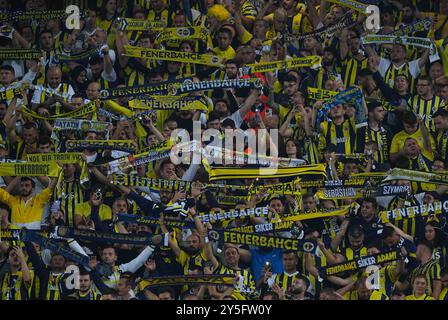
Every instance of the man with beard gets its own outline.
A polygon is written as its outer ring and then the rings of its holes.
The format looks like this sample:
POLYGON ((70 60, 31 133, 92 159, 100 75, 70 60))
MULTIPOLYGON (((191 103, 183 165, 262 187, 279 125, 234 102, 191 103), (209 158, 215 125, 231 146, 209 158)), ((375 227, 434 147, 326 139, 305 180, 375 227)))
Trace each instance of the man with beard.
POLYGON ((446 105, 442 98, 435 94, 433 85, 430 78, 425 76, 420 76, 417 81, 417 95, 413 96, 408 102, 409 107, 416 115, 420 115, 422 118, 426 127, 432 131, 434 130, 434 124, 432 120, 433 114, 439 109, 445 109, 446 105))
POLYGON ((322 67, 316 73, 314 80, 314 87, 319 88, 324 88, 324 85, 327 80, 333 80, 341 77, 341 69, 338 63, 338 55, 336 51, 333 47, 325 47, 323 51, 322 63, 322 67))
POLYGON ((403 4, 402 8, 401 9, 401 22, 406 25, 409 25, 413 23, 416 17, 416 9, 414 5, 410 2, 403 4))
POLYGON ((379 245, 378 232, 380 232, 383 226, 380 223, 378 215, 376 214, 378 211, 378 206, 376 202, 375 198, 364 198, 361 203, 360 211, 360 215, 355 216, 350 219, 350 225, 359 225, 363 228, 365 236, 365 242, 367 246, 375 245, 377 248, 379 245))
POLYGON ((365 245, 365 236, 363 228, 359 225, 353 225, 349 228, 347 227, 349 222, 347 218, 342 224, 340 230, 331 244, 332 249, 337 253, 339 260, 346 261, 357 259, 362 257, 367 256, 367 248, 365 245), (345 234, 348 228, 348 242, 342 241, 345 236, 345 234))
POLYGON ((92 278, 89 272, 82 268, 80 268, 79 279, 79 289, 78 293, 79 297, 79 300, 101 300, 102 295, 101 294, 92 284, 93 284, 92 278))
POLYGON ((336 146, 336 153, 345 154, 352 154, 355 148, 356 130, 354 118, 348 118, 342 104, 339 104, 332 107, 329 112, 330 118, 327 122, 320 122, 319 151, 323 155, 328 146, 332 144, 336 146))
POLYGON ((356 84, 358 75, 361 70, 367 67, 368 58, 365 53, 361 48, 361 39, 358 33, 354 33, 356 34, 349 39, 349 34, 348 29, 343 29, 340 34, 336 35, 339 40, 339 45, 340 55, 342 66, 342 79, 345 87, 347 88, 355 84, 356 84))
POLYGON ((206 236, 205 240, 206 246, 206 257, 212 262, 213 270, 214 274, 233 274, 238 278, 237 282, 235 286, 235 290, 234 294, 241 295, 247 299, 250 299, 256 292, 256 285, 254 281, 253 276, 250 269, 243 269, 239 267, 240 259, 240 250, 237 246, 229 244, 225 244, 223 249, 224 259, 224 264, 218 261, 213 252, 212 244, 206 236))
POLYGON ((275 273, 272 272, 271 264, 265 266, 263 281, 272 289, 275 284, 286 291, 292 287, 295 281, 300 275, 298 268, 298 264, 299 260, 296 252, 292 250, 285 250, 282 255, 283 272, 275 273))
POLYGON ((404 145, 404 154, 409 161, 408 169, 413 170, 431 172, 432 170, 432 164, 434 160, 434 155, 431 149, 420 148, 417 141, 413 138, 407 138, 404 145))
MULTIPOLYGON (((238 71, 240 64, 236 61, 238 60, 230 59, 225 62, 225 69, 223 70, 219 69, 214 72, 209 76, 210 80, 227 80, 236 79, 238 75, 238 71)), ((223 98, 226 91, 227 95, 234 93, 234 88, 228 89, 217 89, 210 91, 206 92, 206 96, 213 98, 223 98)))
POLYGON ((359 153, 365 153, 366 143, 372 141, 377 144, 376 152, 371 155, 376 163, 378 163, 381 168, 375 168, 379 171, 387 171, 389 163, 389 149, 392 138, 392 136, 388 128, 383 126, 382 123, 386 114, 384 107, 375 101, 367 104, 368 112, 368 125, 358 129, 356 137, 356 146, 355 151, 359 153))
POLYGON ((20 180, 20 195, 15 197, 0 187, 0 201, 8 205, 11 209, 11 224, 12 224, 20 228, 35 229, 39 230, 41 228, 41 224, 43 209, 47 202, 51 199, 52 193, 58 180, 53 178, 49 186, 40 193, 33 196, 35 188, 35 182, 29 177, 22 177, 20 180))
POLYGON ((8 269, 0 275, 0 287, 1 289, 0 300, 29 300, 30 296, 29 291, 34 279, 34 271, 29 269, 22 249, 18 246, 8 248, 6 255, 8 269))
POLYGON ((64 256, 57 254, 52 254, 48 268, 44 263, 41 258, 36 252, 34 247, 31 242, 25 242, 26 249, 29 255, 30 260, 35 272, 39 279, 39 300, 61 300, 61 295, 59 283, 61 279, 64 274, 66 265, 66 260, 64 256))
POLYGON ((380 58, 373 48, 367 46, 367 50, 370 56, 373 56, 374 61, 377 62, 378 70, 386 83, 392 88, 394 87, 395 81, 398 75, 405 75, 410 82, 410 92, 413 93, 414 91, 415 82, 425 64, 428 60, 429 55, 429 51, 425 50, 421 57, 415 60, 408 62, 406 60, 406 46, 399 44, 393 44, 390 55, 390 60, 385 58, 380 58))
MULTIPOLYGON (((177 262, 181 264, 184 270, 184 274, 188 274, 188 269, 194 265, 201 266, 199 267, 204 268, 208 259, 207 260, 205 249, 205 245, 204 241, 200 235, 206 233, 205 228, 199 218, 194 209, 190 209, 190 213, 193 217, 198 233, 194 230, 187 233, 189 233, 185 240, 185 247, 182 249, 180 248, 176 237, 170 236, 168 242, 169 246, 172 250, 176 258, 177 262)), ((164 233, 169 232, 164 225, 162 225, 162 230, 164 233)))

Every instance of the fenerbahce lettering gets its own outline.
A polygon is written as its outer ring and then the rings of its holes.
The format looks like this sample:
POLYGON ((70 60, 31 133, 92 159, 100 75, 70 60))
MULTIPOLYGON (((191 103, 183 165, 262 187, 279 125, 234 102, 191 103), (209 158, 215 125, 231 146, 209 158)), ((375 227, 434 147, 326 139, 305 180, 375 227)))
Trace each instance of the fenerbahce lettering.
POLYGON ((221 66, 222 61, 220 57, 213 55, 194 53, 174 51, 164 50, 160 50, 137 47, 129 46, 125 46, 126 51, 125 56, 131 57, 151 59, 152 60, 159 60, 174 61, 188 63, 201 64, 211 66, 221 66))
POLYGON ((315 241, 311 240, 302 240, 287 238, 257 234, 237 232, 232 231, 210 230, 208 236, 211 240, 234 244, 244 244, 254 246, 269 248, 276 248, 288 250, 292 250, 310 253, 317 255, 318 251, 318 247, 315 241))
POLYGON ((204 222, 227 220, 238 219, 246 217, 254 217, 267 216, 269 212, 269 207, 257 207, 255 208, 249 208, 245 210, 244 209, 240 210, 232 210, 225 212, 221 212, 201 213, 198 217, 204 222))
POLYGON ((329 276, 343 272, 348 271, 353 271, 365 268, 369 266, 375 265, 381 263, 394 261, 400 259, 400 251, 391 251, 389 252, 379 253, 379 254, 368 256, 338 264, 325 268, 325 275, 329 276))
POLYGON ((442 201, 444 202, 437 201, 437 202, 415 206, 400 208, 392 210, 384 211, 380 212, 382 222, 384 223, 396 220, 399 220, 408 218, 412 218, 416 216, 422 216, 435 215, 448 212, 448 201, 442 201))

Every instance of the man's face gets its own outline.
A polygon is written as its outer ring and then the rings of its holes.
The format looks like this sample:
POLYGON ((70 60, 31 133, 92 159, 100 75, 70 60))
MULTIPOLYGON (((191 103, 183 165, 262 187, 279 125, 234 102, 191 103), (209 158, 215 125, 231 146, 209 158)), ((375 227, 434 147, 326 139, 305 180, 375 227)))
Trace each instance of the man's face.
POLYGON ((172 296, 171 298, 171 294, 168 292, 164 292, 159 294, 159 299, 162 300, 174 300, 172 296))
POLYGON ((418 155, 420 152, 420 148, 416 140, 414 139, 407 139, 405 143, 404 150, 405 154, 412 157, 418 155))
POLYGON ((275 199, 271 201, 269 207, 274 211, 279 214, 283 212, 284 210, 284 206, 282 202, 279 199, 275 199))
POLYGON ((220 32, 217 37, 218 45, 221 50, 225 50, 230 46, 231 40, 231 39, 228 33, 226 32, 220 32))
POLYGON ((238 54, 238 58, 241 59, 242 63, 244 64, 248 64, 255 63, 256 53, 255 54, 255 49, 251 46, 245 46, 240 52, 240 54, 238 54))
POLYGON ((375 208, 374 204, 370 202, 364 201, 362 204, 360 211, 362 216, 364 220, 369 221, 375 216, 375 208))
POLYGON ((279 121, 278 115, 266 115, 264 121, 264 123, 267 129, 278 129, 279 121))
POLYGON ((219 119, 215 119, 215 120, 207 122, 207 128, 212 129, 214 129, 219 130, 220 128, 220 121, 219 119))
POLYGON ((263 38, 266 34, 267 30, 264 22, 262 21, 256 21, 254 24, 254 29, 253 27, 254 35, 257 38, 263 38))
POLYGON ((287 254, 283 254, 283 265, 285 270, 293 270, 296 268, 297 262, 297 258, 295 254, 294 253, 291 253, 287 254))
POLYGON ((20 266, 21 263, 19 258, 15 251, 11 251, 9 254, 8 258, 8 262, 10 266, 16 267, 20 266))
POLYGON ((348 177, 349 176, 356 173, 360 173, 359 172, 358 166, 354 163, 346 163, 344 166, 344 175, 348 177))
POLYGON ((27 197, 31 195, 33 193, 34 189, 34 188, 31 181, 27 180, 20 182, 20 193, 22 197, 27 197))
POLYGON ((324 51, 324 53, 322 61, 324 66, 329 66, 333 64, 335 58, 332 52, 326 51, 324 51))
POLYGON ((160 198, 162 203, 165 204, 170 203, 168 202, 172 199, 173 195, 172 191, 168 190, 161 190, 160 193, 160 198))
POLYGON ((107 39, 107 35, 104 31, 100 30, 97 30, 92 36, 95 41, 99 44, 102 44, 106 43, 107 39))
POLYGON ((427 287, 427 283, 425 279, 420 277, 419 277, 415 279, 413 285, 413 289, 416 294, 421 295, 425 293, 427 287))
POLYGON ((79 278, 79 288, 81 292, 86 292, 90 289, 91 285, 91 282, 90 275, 80 275, 79 278))
POLYGON ((190 235, 186 240, 186 246, 187 252, 191 255, 197 254, 200 251, 201 247, 201 243, 197 235, 190 235))
POLYGON ((187 23, 185 15, 176 15, 174 18, 174 27, 183 27, 187 25, 187 23))
POLYGON ((81 97, 75 97, 73 98, 72 99, 72 103, 71 101, 72 107, 73 105, 76 109, 82 106, 84 101, 85 100, 81 97))
POLYGON ((408 82, 406 78, 402 76, 397 76, 394 82, 395 88, 399 91, 407 92, 408 88, 409 87, 408 82))
POLYGON ((344 115, 344 109, 342 105, 340 104, 337 105, 330 109, 330 114, 331 118, 333 118, 340 117, 344 115))
POLYGON ((164 3, 163 0, 151 0, 151 7, 157 12, 161 11, 164 7, 164 3))
POLYGON ((351 38, 348 43, 349 44, 349 48, 352 53, 353 54, 357 54, 361 46, 361 42, 360 38, 356 37, 352 38, 351 38))
POLYGON ((436 63, 431 66, 429 71, 429 75, 432 80, 435 80, 440 77, 444 75, 443 67, 440 63, 436 63))
POLYGON ((417 131, 418 127, 418 123, 413 124, 403 123, 403 126, 406 133, 411 134, 415 133, 417 131))
POLYGON ((411 8, 407 6, 404 6, 402 9, 402 21, 405 23, 410 23, 412 22, 414 18, 414 14, 411 8))
POLYGON ((287 96, 291 96, 297 92, 299 88, 298 87, 298 82, 290 81, 285 81, 284 84, 284 91, 287 96))
POLYGON ((274 25, 275 31, 280 32, 284 31, 286 29, 287 17, 286 15, 275 12, 274 17, 274 25))
POLYGON ((331 13, 336 17, 338 18, 342 16, 344 13, 344 11, 342 7, 338 6, 333 6, 332 10, 331 8, 331 13))
POLYGON ((22 37, 27 41, 31 43, 35 40, 34 39, 33 29, 29 28, 23 28, 22 31, 22 37))
POLYGON ((45 50, 49 50, 53 49, 54 40, 52 34, 50 33, 43 33, 40 37, 40 39, 41 49, 45 50))
POLYGON ((151 39, 147 37, 143 38, 142 37, 139 41, 141 47, 150 48, 152 48, 153 47, 151 41, 151 39))
POLYGON ((105 248, 102 252, 102 261, 107 264, 109 264, 111 265, 115 263, 117 259, 117 256, 114 249, 112 248, 105 248))
POLYGON ((179 72, 181 65, 181 63, 180 62, 168 61, 167 63, 167 67, 168 73, 175 74, 177 74, 179 72))
POLYGON ((39 144, 38 147, 38 153, 50 153, 51 151, 51 143, 46 143, 48 144, 39 144))
POLYGON ((0 82, 5 85, 8 84, 9 84, 14 81, 15 78, 14 73, 8 70, 0 70, 0 82))
MULTIPOLYGON (((384 118, 386 113, 385 109, 381 106, 376 108, 375 108, 371 114, 371 117, 372 115, 374 121, 381 122, 382 122, 384 118)), ((369 115, 370 117, 370 114, 369 115)))
POLYGON ((63 256, 58 255, 54 255, 51 259, 51 268, 56 269, 61 269, 65 268, 65 260, 63 256))
POLYGON ((72 164, 65 164, 63 165, 63 169, 64 177, 67 178, 73 176, 76 170, 76 167, 72 164))
POLYGON ((218 101, 215 105, 215 110, 219 115, 224 116, 228 114, 228 108, 226 103, 222 101, 218 101))
POLYGON ((28 129, 24 129, 23 132, 23 140, 24 140, 26 144, 31 144, 35 143, 38 137, 37 131, 36 128, 30 128, 28 129))
POLYGON ((130 289, 131 289, 129 285, 129 281, 126 279, 120 279, 117 285, 117 289, 119 297, 120 296, 125 296, 129 293, 130 289))
POLYGON ((364 237, 363 235, 357 238, 350 236, 349 237, 349 241, 351 248, 355 250, 360 249, 363 245, 364 237))
POLYGON ((91 132, 87 133, 87 134, 85 138, 85 140, 96 140, 97 138, 97 136, 95 132, 91 132))
POLYGON ((417 91, 418 95, 423 96, 425 96, 431 92, 431 84, 426 80, 421 80, 419 79, 417 83, 417 91))
POLYGON ((238 70, 237 65, 232 63, 229 63, 225 65, 225 69, 227 77, 230 79, 234 79, 236 78, 238 74, 238 70))
POLYGON ((399 243, 398 242, 400 238, 399 234, 395 232, 392 235, 384 239, 384 243, 387 245, 385 246, 392 247, 399 243))
POLYGON ((238 265, 239 260, 240 256, 239 253, 236 248, 228 248, 225 252, 225 253, 224 257, 227 264, 230 265, 238 265))
POLYGON ((405 48, 399 45, 394 45, 391 50, 390 55, 391 61, 394 62, 400 62, 404 60, 406 53, 405 48))
POLYGON ((86 94, 89 100, 95 100, 99 98, 100 94, 100 84, 96 82, 93 82, 89 84, 86 90, 86 94))
POLYGON ((357 291, 358 293, 358 299, 361 300, 369 300, 371 294, 371 290, 367 288, 363 280, 363 283, 359 286, 357 291))
POLYGON ((164 165, 161 171, 161 175, 163 179, 169 179, 176 176, 175 171, 176 173, 174 164, 170 163, 168 163, 164 165))
POLYGON ((303 206, 305 210, 312 210, 316 209, 316 202, 313 197, 305 197, 307 198, 303 199, 303 206))
POLYGON ((101 74, 103 70, 103 64, 101 63, 96 63, 91 65, 90 64, 90 68, 92 72, 92 76, 95 78, 98 78, 101 74))
POLYGON ((445 102, 448 102, 448 86, 443 86, 440 90, 439 94, 441 98, 445 100, 445 102))

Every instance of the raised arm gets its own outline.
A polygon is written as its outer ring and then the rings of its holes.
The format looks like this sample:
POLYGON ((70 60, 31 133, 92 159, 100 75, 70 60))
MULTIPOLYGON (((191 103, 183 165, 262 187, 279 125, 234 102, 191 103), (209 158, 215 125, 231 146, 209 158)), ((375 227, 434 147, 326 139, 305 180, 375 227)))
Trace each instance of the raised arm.
POLYGON ((345 219, 342 223, 339 231, 331 242, 331 249, 335 252, 341 243, 343 238, 344 238, 349 225, 349 220, 347 219, 345 219))
POLYGON ((127 272, 128 271, 134 273, 144 264, 154 251, 155 247, 151 246, 147 246, 136 258, 131 261, 127 263, 119 265, 119 269, 123 272, 127 272))

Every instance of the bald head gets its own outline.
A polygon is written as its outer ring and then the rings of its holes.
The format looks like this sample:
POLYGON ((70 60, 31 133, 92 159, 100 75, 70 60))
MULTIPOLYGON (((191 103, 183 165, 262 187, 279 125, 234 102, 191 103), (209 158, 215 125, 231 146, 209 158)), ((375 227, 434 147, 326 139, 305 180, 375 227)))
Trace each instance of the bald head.
POLYGON ((101 88, 99 83, 97 82, 91 82, 88 86, 86 92, 87 98, 91 100, 95 100, 99 98, 100 88, 101 88))
POLYGON ((51 88, 57 88, 61 82, 62 80, 62 73, 61 69, 57 66, 52 66, 48 68, 47 75, 46 75, 48 83, 51 88))

